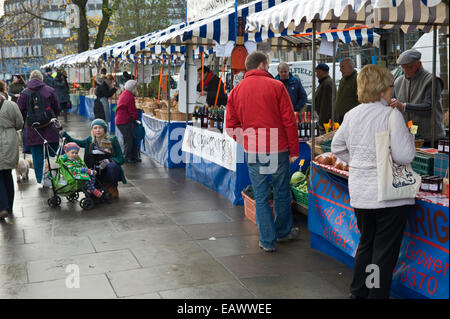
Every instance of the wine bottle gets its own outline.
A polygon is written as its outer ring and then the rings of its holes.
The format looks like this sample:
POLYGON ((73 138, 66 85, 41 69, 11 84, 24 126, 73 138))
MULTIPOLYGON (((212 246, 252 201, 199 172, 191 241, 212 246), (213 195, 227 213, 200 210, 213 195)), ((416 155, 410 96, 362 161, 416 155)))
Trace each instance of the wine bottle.
POLYGON ((302 115, 302 119, 300 125, 300 136, 303 140, 306 136, 305 127, 305 114, 303 111, 302 115))
POLYGON ((307 115, 306 130, 306 136, 307 138, 311 138, 311 121, 310 112, 307 113, 308 117, 307 115))
POLYGON ((315 137, 319 136, 319 126, 317 120, 315 120, 314 123, 314 136, 317 136, 315 137))

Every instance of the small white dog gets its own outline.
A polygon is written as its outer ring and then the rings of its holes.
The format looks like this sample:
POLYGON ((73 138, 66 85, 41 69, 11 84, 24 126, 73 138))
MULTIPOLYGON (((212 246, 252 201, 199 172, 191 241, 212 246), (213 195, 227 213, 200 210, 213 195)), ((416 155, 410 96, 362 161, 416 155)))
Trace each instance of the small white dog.
POLYGON ((21 183, 23 181, 28 180, 29 169, 34 167, 33 166, 33 162, 31 158, 25 158, 27 159, 20 158, 17 165, 16 169, 16 173, 17 183, 21 183))

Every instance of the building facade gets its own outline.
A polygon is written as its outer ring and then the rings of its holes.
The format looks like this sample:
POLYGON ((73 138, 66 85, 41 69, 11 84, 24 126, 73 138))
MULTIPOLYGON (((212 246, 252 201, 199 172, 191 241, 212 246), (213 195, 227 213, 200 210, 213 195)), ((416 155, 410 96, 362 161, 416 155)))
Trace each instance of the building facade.
MULTIPOLYGON (((52 20, 65 21, 66 17, 66 0, 5 0, 4 5, 5 15, 2 19, 0 35, 0 79, 9 80, 13 74, 20 74, 27 75, 34 69, 38 69, 42 65, 53 59, 56 59, 64 55, 76 52, 76 41, 73 41, 75 32, 58 23, 36 18, 32 19, 32 16, 23 10, 30 10, 35 14, 46 19, 52 20)), ((89 18, 101 17, 102 0, 88 0, 87 7, 87 14, 89 18)))

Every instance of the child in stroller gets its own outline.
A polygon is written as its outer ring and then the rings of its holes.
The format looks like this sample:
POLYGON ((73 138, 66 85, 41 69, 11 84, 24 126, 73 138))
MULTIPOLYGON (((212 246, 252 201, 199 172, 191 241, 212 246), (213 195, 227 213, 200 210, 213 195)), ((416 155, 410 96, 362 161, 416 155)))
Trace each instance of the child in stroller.
POLYGON ((77 144, 72 142, 73 143, 67 143, 64 148, 65 155, 62 155, 61 160, 75 179, 84 181, 84 183, 88 191, 94 195, 95 197, 100 198, 103 194, 103 192, 95 188, 95 176, 97 172, 88 168, 78 155, 79 150, 80 148, 77 144))
POLYGON ((112 197, 107 191, 103 191, 101 183, 95 178, 96 170, 89 169, 84 162, 78 155, 78 152, 80 148, 77 144, 72 142, 64 145, 64 150, 65 154, 58 156, 57 161, 59 167, 55 178, 51 178, 55 195, 47 201, 50 207, 60 206, 61 200, 57 194, 64 196, 71 202, 77 200, 79 196, 78 192, 82 191, 87 196, 80 201, 80 206, 86 210, 93 208, 96 200, 105 201, 103 202, 111 203, 112 197))

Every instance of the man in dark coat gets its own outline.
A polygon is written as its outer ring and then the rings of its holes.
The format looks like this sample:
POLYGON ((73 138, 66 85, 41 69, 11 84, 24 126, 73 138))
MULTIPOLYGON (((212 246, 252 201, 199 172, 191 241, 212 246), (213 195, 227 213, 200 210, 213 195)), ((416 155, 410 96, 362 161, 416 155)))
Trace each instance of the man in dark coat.
POLYGON ((37 133, 27 121, 28 112, 27 108, 29 101, 28 95, 26 95, 25 91, 39 92, 44 101, 46 109, 50 112, 52 118, 56 118, 60 113, 59 101, 54 89, 50 87, 43 82, 43 74, 38 70, 34 70, 30 76, 30 80, 27 85, 27 89, 20 93, 17 103, 21 111, 23 117, 26 122, 26 133, 25 142, 31 149, 35 174, 38 183, 42 182, 44 155, 43 146, 44 142, 43 138, 48 141, 51 156, 55 156, 54 152, 58 149, 59 143, 59 130, 50 123, 49 125, 41 128, 37 128, 37 133))
POLYGON ((64 116, 64 121, 67 122, 67 116, 68 110, 71 106, 70 103, 69 86, 67 80, 67 75, 65 71, 61 70, 62 71, 58 71, 57 75, 54 80, 54 88, 60 104, 60 110, 63 112, 64 116))
POLYGON ((323 129, 323 124, 328 123, 331 118, 332 105, 332 101, 333 81, 329 75, 329 69, 328 65, 324 63, 319 63, 315 69, 316 75, 319 81, 319 85, 315 97, 315 110, 319 116, 319 121, 318 123, 320 128, 323 129))
POLYGON ((303 87, 299 78, 295 77, 289 70, 289 66, 286 62, 281 62, 278 66, 278 75, 274 78, 280 80, 285 86, 289 94, 295 112, 300 112, 304 106, 307 100, 307 96, 306 92, 303 87))
MULTIPOLYGON (((212 71, 206 65, 204 68, 204 78, 203 91, 203 95, 207 95, 206 96, 207 105, 214 106, 216 98, 218 87, 220 82, 220 86, 219 95, 217 101, 217 106, 226 105, 227 103, 227 95, 225 92, 224 83, 220 80, 218 76, 214 75, 212 71)), ((197 86, 197 91, 201 93, 201 80, 202 68, 198 68, 198 76, 199 82, 197 86)))
POLYGON ((45 71, 44 80, 43 82, 47 85, 53 88, 54 88, 54 78, 52 76, 52 69, 50 68, 46 68, 45 71))

